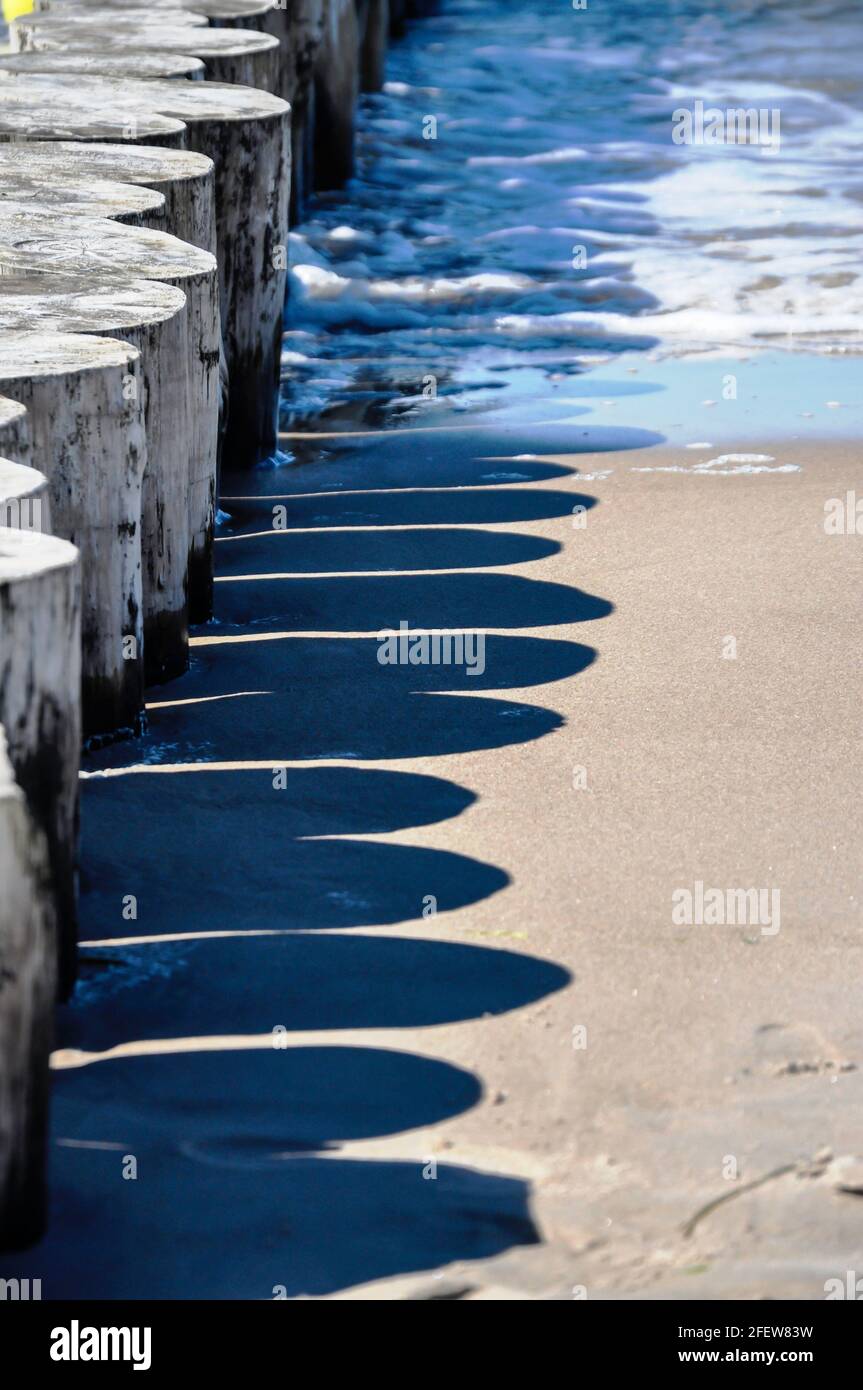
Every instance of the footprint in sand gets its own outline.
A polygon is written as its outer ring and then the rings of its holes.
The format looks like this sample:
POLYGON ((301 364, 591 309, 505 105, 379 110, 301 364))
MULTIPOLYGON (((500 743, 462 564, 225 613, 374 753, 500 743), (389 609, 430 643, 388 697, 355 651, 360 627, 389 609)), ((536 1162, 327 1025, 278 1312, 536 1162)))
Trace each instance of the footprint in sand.
POLYGON ((742 1075, 770 1077, 846 1072, 856 1070, 856 1063, 848 1059, 813 1025, 802 1023, 767 1023, 756 1029, 754 1041, 754 1056, 751 1064, 743 1068, 742 1075))

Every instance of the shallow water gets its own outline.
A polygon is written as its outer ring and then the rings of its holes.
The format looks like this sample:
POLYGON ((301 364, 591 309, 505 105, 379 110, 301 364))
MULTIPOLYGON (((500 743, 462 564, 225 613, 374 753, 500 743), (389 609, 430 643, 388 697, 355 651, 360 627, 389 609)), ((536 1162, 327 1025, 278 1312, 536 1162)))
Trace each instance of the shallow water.
POLYGON ((859 169, 863 114, 863 19, 857 5, 820 0, 783 4, 754 0, 665 0, 660 6, 625 0, 574 10, 567 4, 527 7, 516 0, 445 0, 437 17, 417 23, 391 48, 385 92, 363 100, 357 177, 347 190, 318 199, 292 240, 292 285, 285 344, 283 420, 325 429, 437 422, 456 413, 500 410, 502 389, 519 409, 552 379, 571 377, 626 351, 674 358, 771 350, 844 354, 860 352, 863 177, 859 169), (673 112, 706 106, 761 109, 779 113, 778 147, 770 151, 750 144, 686 145, 672 141, 673 112))

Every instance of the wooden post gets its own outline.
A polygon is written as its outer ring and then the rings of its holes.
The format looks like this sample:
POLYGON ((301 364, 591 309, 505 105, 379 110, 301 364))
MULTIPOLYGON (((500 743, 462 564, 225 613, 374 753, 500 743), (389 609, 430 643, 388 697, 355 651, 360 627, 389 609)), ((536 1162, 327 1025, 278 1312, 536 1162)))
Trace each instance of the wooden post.
POLYGON ((211 157, 215 165, 217 249, 219 265, 223 333, 230 393, 224 452, 229 465, 238 468, 254 466, 276 452, 277 408, 283 313, 286 285, 290 150, 289 106, 278 97, 242 86, 206 82, 134 81, 80 77, 71 96, 67 80, 37 74, 31 78, 0 82, 0 132, 5 119, 8 92, 25 91, 33 122, 41 129, 48 110, 35 111, 32 103, 78 102, 84 110, 100 107, 113 120, 122 110, 165 114, 185 122, 187 146, 211 157))
POLYGON ((360 29, 360 85, 363 92, 377 92, 383 87, 386 54, 390 28, 390 0, 357 0, 360 29))
POLYGON ((0 250, 0 331, 26 331, 109 334, 132 344, 141 354, 145 384, 144 406, 148 461, 142 489, 141 544, 145 683, 153 684, 180 676, 188 667, 189 458, 191 454, 191 425, 186 386, 189 350, 185 293, 178 287, 144 279, 99 283, 92 275, 14 271, 15 257, 0 250))
MULTIPOLYGON (((153 648, 145 669, 148 681, 162 681, 181 673, 187 665, 188 578, 192 573, 201 604, 211 602, 219 396, 219 328, 216 260, 208 253, 159 231, 126 227, 99 218, 63 217, 46 213, 5 213, 0 203, 0 266, 10 270, 87 276, 91 283, 90 298, 78 302, 78 332, 89 321, 90 331, 109 330, 134 343, 143 354, 146 386, 144 406, 148 437, 148 468, 143 483, 141 543, 144 572, 144 631, 153 648), (162 283, 145 294, 127 289, 132 277, 162 283), (179 298, 162 293, 169 285, 182 292, 187 304, 186 314, 179 314, 179 298), (99 281, 108 278, 117 284, 112 295, 97 292, 99 281)), ((56 308, 44 310, 53 322, 56 308)))
POLYGON ((44 474, 35 469, 4 457, 0 457, 0 528, 23 530, 51 535, 50 498, 48 481, 44 474))
POLYGON ((38 178, 45 176, 82 183, 93 188, 97 180, 119 181, 154 190, 164 198, 163 226, 167 232, 215 255, 216 240, 213 161, 195 152, 129 144, 93 143, 48 140, 38 143, 0 143, 0 183, 23 176, 38 178))
POLYGON ((84 79, 65 79, 41 74, 35 74, 24 81, 17 79, 0 83, 0 143, 50 140, 113 141, 150 144, 183 149, 186 142, 186 128, 182 120, 162 115, 148 106, 143 108, 129 102, 123 107, 107 107, 104 101, 87 100, 81 88, 84 79), (41 87, 45 81, 55 83, 53 93, 41 87))
MULTIPOLYGON (((325 0, 37 0, 35 10, 56 15, 82 14, 98 10, 112 10, 126 17, 146 12, 147 19, 157 18, 174 24, 192 10, 206 16, 213 27, 254 30, 274 36, 280 43, 278 86, 268 88, 291 104, 292 152, 291 216, 295 221, 311 186, 312 168, 313 79, 319 51, 323 40, 325 0)), ((251 85, 265 85, 258 80, 251 85)))
POLYGON ((78 13, 74 11, 23 16, 9 27, 13 50, 21 52, 72 52, 113 54, 133 51, 192 55, 202 60, 208 77, 216 81, 242 83, 276 93, 280 85, 280 60, 278 40, 272 35, 245 30, 190 26, 188 13, 167 11, 157 20, 150 16, 130 17, 119 9, 78 13), (101 22, 95 22, 96 15, 101 15, 101 22))
MULTIPOLYGON (((29 169, 35 179, 44 174, 68 180, 82 180, 92 187, 99 178, 122 179, 161 194, 165 201, 164 224, 167 230, 189 243, 213 254, 216 244, 213 165, 210 159, 195 152, 129 145, 47 141, 43 143, 0 144, 0 183, 29 169)), ((218 359, 214 362, 209 354, 221 352, 218 307, 212 301, 218 290, 211 288, 199 305, 192 294, 189 333, 198 346, 189 368, 199 374, 198 383, 189 385, 189 400, 193 441, 189 461, 189 528, 188 613, 191 624, 207 621, 212 615, 214 526, 218 416, 220 389, 218 359)))
POLYGON ((81 0, 75 0, 74 4, 64 0, 62 4, 34 4, 33 10, 19 16, 10 24, 10 36, 14 49, 15 43, 15 27, 21 19, 25 22, 17 28, 19 33, 26 32, 27 23, 37 23, 51 15, 77 16, 83 22, 88 22, 102 27, 118 8, 124 13, 129 13, 136 9, 142 9, 149 13, 155 10, 166 10, 177 15, 177 22, 194 27, 209 27, 210 19, 197 7, 175 4, 161 5, 155 0, 154 4, 147 3, 139 6, 119 4, 119 0, 100 0, 96 3, 85 3, 81 0))
POLYGON ((325 0, 324 36, 315 71, 314 187, 325 190, 340 187, 353 175, 354 167, 355 115, 359 89, 359 35, 355 0, 325 0))
POLYGON ((20 464, 29 465, 31 460, 31 445, 26 408, 18 402, 4 397, 0 397, 0 454, 20 464))
MULTIPOLYGON (((81 582, 78 550, 63 540, 30 531, 0 529, 0 721, 5 725, 9 758, 33 819, 45 837, 48 853, 46 884, 53 909, 56 938, 53 948, 60 997, 66 997, 74 983, 77 947, 78 780, 81 737, 81 582)), ((0 912, 7 903, 8 877, 3 872, 0 912)), ((3 976, 0 970, 0 1002, 3 997, 3 976)), ((0 855, 6 837, 0 832, 0 855)), ((0 1066, 5 1050, 0 1042, 0 1066)), ((54 959, 49 974, 55 977, 54 959)))
MULTIPOLYGON (((60 218, 36 213, 4 216, 0 204, 0 261, 12 269, 122 276, 124 287, 98 301, 98 313, 106 331, 116 332, 143 351, 149 388, 145 400, 150 459, 144 483, 142 530, 145 592, 145 630, 154 645, 147 667, 147 680, 163 680, 180 673, 186 666, 186 572, 191 570, 200 608, 212 602, 212 562, 219 383, 218 293, 214 257, 162 233, 121 228, 97 219, 60 218), (160 280, 183 290, 188 300, 188 341, 179 320, 163 324, 154 343, 153 289, 147 304, 124 288, 130 275, 160 280)), ((91 295, 89 331, 100 331, 91 295)))
POLYGON ((135 730, 143 704, 141 552, 141 486, 146 460, 142 373, 139 353, 132 346, 109 338, 34 332, 0 334, 0 390, 27 405, 35 460, 41 464, 50 482, 52 523, 59 535, 78 545, 82 555, 82 686, 85 735, 135 730))
POLYGON ((35 12, 59 13, 99 11, 107 9, 120 9, 125 13, 144 12, 161 18, 165 12, 187 14, 191 13, 197 22, 202 15, 209 24, 245 25, 273 6, 275 0, 35 0, 33 8, 35 12))
POLYGON ((37 72, 55 74, 83 73, 92 76, 176 79, 200 79, 205 74, 202 60, 187 54, 174 54, 167 52, 102 53, 76 54, 40 51, 0 55, 0 79, 6 74, 25 75, 37 72))
POLYGON ((108 218, 136 226, 161 227, 164 222, 165 197, 158 191, 103 179, 93 179, 85 183, 61 174, 27 172, 26 161, 22 161, 15 172, 4 168, 0 182, 0 211, 9 206, 19 210, 29 207, 62 215, 84 214, 108 218))
POLYGON ((281 46, 281 85, 278 94, 291 104, 292 170, 290 216, 296 222, 312 187, 313 171, 314 111, 314 75, 324 37, 325 0, 280 0, 250 22, 278 38, 281 46))
MULTIPOLYGON (((53 1014, 56 985, 56 931, 53 907, 44 885, 49 870, 46 840, 29 813, 23 792, 17 784, 6 751, 5 733, 0 725, 0 877, 4 886, 0 901, 0 1250, 14 1250, 36 1242, 44 1232, 47 1205, 45 1180, 48 1137, 49 1097, 49 1062, 53 1033, 53 1014)), ((3 534, 0 530, 0 592, 7 592, 1 576, 5 567, 3 534)))
POLYGON ((181 116, 188 124, 188 146, 211 157, 215 165, 217 250, 228 388, 227 426, 224 437, 224 460, 234 468, 249 468, 275 454, 277 445, 277 417, 284 307, 287 283, 288 214, 290 190, 290 107, 282 99, 244 87, 203 82, 184 87, 179 100, 171 95, 180 84, 160 83, 139 84, 143 89, 158 88, 159 109, 181 116))

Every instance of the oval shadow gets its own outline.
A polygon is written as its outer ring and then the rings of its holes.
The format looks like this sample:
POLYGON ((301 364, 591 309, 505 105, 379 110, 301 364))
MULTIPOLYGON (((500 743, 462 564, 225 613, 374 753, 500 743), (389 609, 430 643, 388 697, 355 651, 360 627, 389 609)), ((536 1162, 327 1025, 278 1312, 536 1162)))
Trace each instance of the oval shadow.
POLYGON ((559 965, 505 948, 383 936, 291 933, 277 936, 244 936, 122 945, 83 952, 80 980, 73 1002, 60 1013, 57 1046, 104 1050, 135 1039, 209 1034, 252 1035, 276 1026, 291 1031, 379 1028, 418 1028, 501 1014, 529 1005, 565 987, 573 977, 559 965))
POLYGON ((333 1142, 371 1138, 438 1123, 475 1106, 483 1091, 475 1075, 437 1059, 382 1048, 293 1046, 232 1050, 229 1038, 219 1050, 211 1050, 212 1038, 202 1039, 208 1050, 183 1050, 110 1059, 53 1073, 57 1101, 64 1106, 64 1134, 80 1140, 102 1138, 107 1124, 128 1143, 150 1144, 160 1135, 176 1143, 191 1135, 198 1143, 212 1141, 243 1154, 268 1154, 323 1147, 333 1142))

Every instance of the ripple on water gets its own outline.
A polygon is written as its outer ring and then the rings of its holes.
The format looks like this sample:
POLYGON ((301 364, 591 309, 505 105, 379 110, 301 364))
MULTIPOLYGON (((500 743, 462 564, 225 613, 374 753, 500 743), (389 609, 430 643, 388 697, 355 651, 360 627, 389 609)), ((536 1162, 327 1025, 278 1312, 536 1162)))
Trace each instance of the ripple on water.
POLYGON ((599 10, 524 5, 518 0, 446 0, 433 31, 418 23, 391 49, 385 89, 363 101, 357 177, 346 194, 317 202, 292 238, 292 297, 286 339, 285 419, 335 416, 338 426, 443 423, 455 412, 492 412, 499 403, 469 388, 479 364, 583 372, 587 353, 652 347, 681 356, 722 345, 795 347, 821 352, 861 345, 859 157, 863 118, 858 16, 828 0, 764 7, 683 0, 669 8, 625 0, 599 10), (673 110, 691 108, 697 98, 723 109, 753 107, 780 111, 781 144, 772 155, 747 145, 675 145, 671 138, 673 110))

